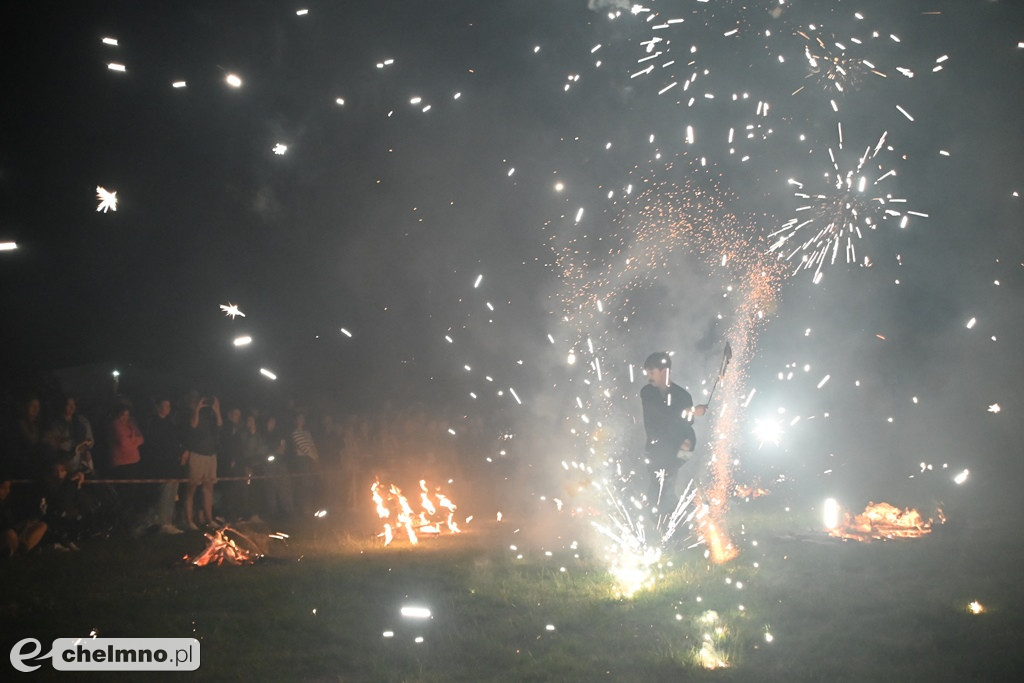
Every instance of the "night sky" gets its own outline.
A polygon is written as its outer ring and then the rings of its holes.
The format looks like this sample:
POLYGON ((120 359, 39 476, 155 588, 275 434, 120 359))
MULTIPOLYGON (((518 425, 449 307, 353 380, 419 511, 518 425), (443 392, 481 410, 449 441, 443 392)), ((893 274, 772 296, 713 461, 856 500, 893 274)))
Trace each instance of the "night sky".
MULTIPOLYGON (((553 263, 568 245, 598 256, 636 232, 628 217, 636 202, 684 204, 696 187, 714 199, 714 221, 734 218, 745 227, 744 248, 759 248, 805 205, 788 179, 825 189, 834 151, 843 174, 886 133, 886 145, 864 168, 907 221, 870 207, 878 227, 853 240, 857 256, 824 263, 819 283, 791 260, 747 365, 748 421, 775 419, 785 428, 778 445, 748 443, 750 459, 803 480, 883 491, 895 474, 902 482, 924 462, 974 472, 992 482, 1018 472, 1022 332, 1024 145, 1024 4, 981 0, 786 2, 649 2, 635 15, 612 0, 404 2, 7 2, 0 13, 4 57, 0 157, 0 241, 16 241, 18 249, 0 253, 0 312, 4 374, 88 364, 150 368, 273 392, 332 392, 348 405, 423 402, 511 414, 520 424, 571 427, 588 371, 565 363, 571 349, 585 359, 587 330, 564 322, 567 282, 553 263), (96 185, 117 192, 117 212, 97 212, 96 185), (844 67, 836 80, 822 75, 831 57, 844 67), (246 316, 228 319, 218 307, 236 303, 246 316), (231 340, 246 333, 253 344, 237 349, 231 340)), ((687 244, 665 246, 671 266, 642 273, 628 297, 631 321, 602 336, 608 363, 618 366, 615 420, 632 425, 640 405, 623 369, 660 347, 678 353, 676 380, 696 393, 718 368, 732 310, 720 276, 704 276, 687 244)))

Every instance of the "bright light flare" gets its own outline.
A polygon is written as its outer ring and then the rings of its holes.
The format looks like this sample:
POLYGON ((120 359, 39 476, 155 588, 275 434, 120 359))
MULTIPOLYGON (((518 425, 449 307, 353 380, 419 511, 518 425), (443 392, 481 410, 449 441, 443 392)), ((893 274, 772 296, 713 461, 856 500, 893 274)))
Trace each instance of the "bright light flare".
POLYGON ((242 79, 237 75, 233 73, 230 73, 225 76, 225 81, 228 85, 232 87, 237 88, 241 87, 242 83, 242 79))
POLYGON ((782 435, 783 431, 781 420, 773 418, 767 419, 755 419, 755 426, 752 433, 759 441, 759 448, 768 442, 777 446, 782 435))
POLYGON ((427 619, 431 618, 432 614, 429 608, 417 606, 401 606, 401 615, 406 618, 427 619))
POLYGON ((107 64, 108 69, 113 71, 122 72, 126 72, 126 65, 112 62, 107 64))
POLYGON ((956 475, 953 480, 958 485, 965 483, 968 478, 970 473, 968 469, 964 469, 964 470, 956 475))
POLYGON ((117 195, 116 191, 111 192, 100 186, 96 186, 97 199, 100 201, 96 211, 105 213, 109 210, 117 212, 117 195))
POLYGON ((220 310, 222 310, 225 314, 233 319, 237 316, 245 317, 245 313, 241 312, 237 305, 228 302, 227 304, 220 305, 220 310))
POLYGON ((246 335, 238 337, 233 340, 233 345, 237 347, 244 346, 251 344, 252 340, 251 336, 246 335))
POLYGON ((269 370, 265 368, 260 368, 260 374, 266 377, 271 380, 276 380, 277 378, 276 374, 269 370))
POLYGON ((9 242, 0 242, 0 251, 12 251, 17 249, 17 245, 16 242, 11 241, 9 242))
POLYGON ((967 610, 972 614, 977 615, 983 613, 986 609, 984 607, 979 601, 975 600, 967 605, 967 610))
POLYGON ((289 147, 285 144, 280 142, 275 144, 272 150, 275 155, 285 155, 289 147))
POLYGON ((826 529, 833 530, 839 526, 840 522, 840 508, 835 498, 829 498, 825 500, 823 507, 823 521, 826 529))

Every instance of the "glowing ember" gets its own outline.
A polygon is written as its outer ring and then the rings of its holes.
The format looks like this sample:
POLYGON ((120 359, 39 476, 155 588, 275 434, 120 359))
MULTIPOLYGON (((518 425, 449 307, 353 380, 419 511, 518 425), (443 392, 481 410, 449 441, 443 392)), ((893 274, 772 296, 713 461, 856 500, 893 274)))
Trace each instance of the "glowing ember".
POLYGON ((193 558, 185 556, 185 560, 196 566, 221 565, 225 563, 235 565, 252 564, 263 555, 258 551, 256 544, 243 534, 230 527, 226 527, 204 535, 210 540, 207 548, 201 553, 193 558), (230 538, 229 533, 238 539, 230 538))
MULTIPOLYGON (((864 512, 851 519, 848 514, 843 513, 843 522, 828 530, 828 534, 841 538, 867 542, 873 539, 887 540, 898 538, 919 538, 931 532, 932 518, 924 519, 916 509, 900 509, 887 503, 869 503, 864 512)), ((944 521, 940 516, 940 523, 944 521)))
POLYGON ((968 604, 967 609, 970 613, 977 615, 983 613, 985 610, 984 606, 976 600, 968 604))
POLYGON ((454 518, 457 507, 437 486, 432 491, 424 480, 420 480, 419 512, 414 511, 412 506, 399 487, 394 484, 383 486, 378 479, 371 486, 371 494, 379 519, 386 520, 383 530, 377 535, 384 539, 385 545, 390 545, 396 532, 404 532, 410 543, 415 544, 419 542, 419 536, 424 534, 438 536, 446 529, 453 534, 462 532, 454 518))

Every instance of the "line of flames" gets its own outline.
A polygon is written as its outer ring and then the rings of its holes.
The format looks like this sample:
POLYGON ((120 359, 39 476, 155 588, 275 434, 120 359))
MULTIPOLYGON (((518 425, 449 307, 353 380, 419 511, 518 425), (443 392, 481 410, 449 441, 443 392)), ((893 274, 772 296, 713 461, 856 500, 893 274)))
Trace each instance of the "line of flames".
MULTIPOLYGON (((830 535, 840 538, 868 542, 874 539, 885 540, 900 538, 918 538, 931 533, 934 520, 930 518, 926 519, 915 509, 907 508, 902 510, 888 503, 877 503, 870 502, 862 513, 851 518, 849 514, 844 513, 842 522, 834 527, 827 530, 830 535)), ((946 522, 940 508, 938 512, 940 524, 946 522)))
POLYGON ((376 535, 383 538, 386 546, 393 541, 395 533, 405 533, 410 543, 417 544, 420 534, 440 535, 445 528, 452 533, 460 533, 461 531, 454 517, 457 506, 437 487, 433 492, 429 490, 425 480, 420 480, 420 512, 415 512, 408 500, 399 487, 393 483, 385 487, 377 478, 371 486, 371 493, 379 518, 386 520, 383 531, 376 535), (431 495, 437 501, 431 500, 431 495))

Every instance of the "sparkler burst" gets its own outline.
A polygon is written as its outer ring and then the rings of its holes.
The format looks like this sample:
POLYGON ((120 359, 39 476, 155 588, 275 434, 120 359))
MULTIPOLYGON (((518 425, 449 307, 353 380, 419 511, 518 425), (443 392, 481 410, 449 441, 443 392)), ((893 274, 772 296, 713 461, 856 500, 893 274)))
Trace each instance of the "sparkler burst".
POLYGON ((111 192, 100 186, 96 186, 97 199, 100 201, 96 211, 105 213, 109 210, 117 212, 117 192, 115 191, 111 192))
POLYGON ((795 197, 801 201, 797 214, 770 235, 776 239, 769 248, 769 252, 778 252, 780 258, 790 262, 800 256, 794 272, 804 269, 814 269, 815 281, 820 280, 821 269, 826 262, 834 264, 842 248, 847 264, 857 260, 855 241, 863 238, 863 231, 876 229, 884 222, 898 222, 900 228, 906 227, 910 215, 926 217, 926 214, 905 209, 906 199, 895 197, 885 189, 897 173, 884 159, 895 151, 886 141, 888 133, 884 131, 874 146, 868 146, 853 165, 843 168, 841 125, 839 151, 829 147, 830 168, 812 188, 793 178, 788 183, 796 187, 795 197))
POLYGON ((225 314, 233 319, 238 316, 245 317, 245 313, 241 312, 238 306, 229 302, 226 304, 220 305, 220 310, 222 310, 225 314))

